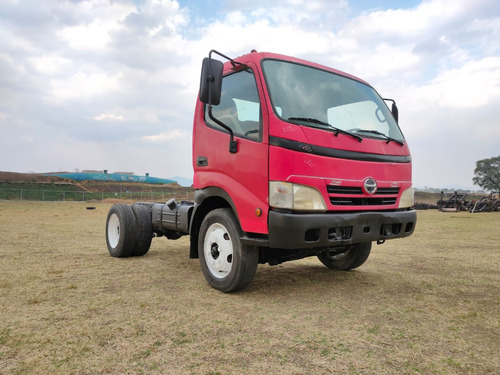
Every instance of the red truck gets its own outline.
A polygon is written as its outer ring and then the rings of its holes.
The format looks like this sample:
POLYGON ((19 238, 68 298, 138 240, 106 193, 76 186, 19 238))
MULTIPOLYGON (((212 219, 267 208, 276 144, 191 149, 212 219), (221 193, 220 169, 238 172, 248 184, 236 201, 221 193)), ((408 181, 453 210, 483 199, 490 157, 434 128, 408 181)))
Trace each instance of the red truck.
POLYGON ((106 236, 109 253, 115 257, 141 256, 147 253, 153 237, 162 236, 172 240, 190 234, 190 258, 199 258, 202 271, 209 285, 223 292, 230 292, 243 289, 252 281, 259 263, 276 264, 315 255, 327 268, 347 270, 361 266, 369 256, 373 242, 380 244, 387 240, 410 236, 415 229, 416 216, 411 178, 411 155, 405 139, 398 125, 398 108, 393 100, 383 98, 366 82, 349 74, 307 61, 277 54, 252 52, 234 59, 213 50, 203 61, 199 94, 194 115, 192 151, 195 197, 193 202, 171 200, 165 203, 139 202, 131 205, 116 204, 111 207, 106 221, 106 236), (214 53, 226 59, 225 64, 213 57, 214 53), (385 104, 392 101, 391 109, 385 104))

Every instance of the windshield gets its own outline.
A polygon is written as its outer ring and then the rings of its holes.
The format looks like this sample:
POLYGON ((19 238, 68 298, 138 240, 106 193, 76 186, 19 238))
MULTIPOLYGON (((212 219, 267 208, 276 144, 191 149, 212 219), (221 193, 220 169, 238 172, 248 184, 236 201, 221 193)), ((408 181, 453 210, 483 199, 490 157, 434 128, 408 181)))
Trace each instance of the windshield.
POLYGON ((364 137, 387 139, 403 142, 404 138, 390 111, 375 90, 366 84, 330 72, 307 66, 280 60, 263 60, 262 66, 274 111, 282 120, 306 126, 344 131, 364 137))

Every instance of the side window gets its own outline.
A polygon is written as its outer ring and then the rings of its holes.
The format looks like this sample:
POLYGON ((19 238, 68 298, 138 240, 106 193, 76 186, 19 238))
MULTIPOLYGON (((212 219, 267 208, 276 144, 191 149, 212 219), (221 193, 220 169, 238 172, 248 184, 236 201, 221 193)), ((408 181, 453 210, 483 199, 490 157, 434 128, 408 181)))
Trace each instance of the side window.
MULTIPOLYGON (((243 70, 239 72, 231 74, 223 78, 221 102, 218 106, 212 106, 212 112, 213 116, 231 128, 236 136, 258 141, 262 141, 262 132, 260 103, 256 83, 253 73, 249 70, 243 70)), ((205 116, 205 121, 209 126, 221 131, 226 131, 211 120, 206 111, 205 116)))

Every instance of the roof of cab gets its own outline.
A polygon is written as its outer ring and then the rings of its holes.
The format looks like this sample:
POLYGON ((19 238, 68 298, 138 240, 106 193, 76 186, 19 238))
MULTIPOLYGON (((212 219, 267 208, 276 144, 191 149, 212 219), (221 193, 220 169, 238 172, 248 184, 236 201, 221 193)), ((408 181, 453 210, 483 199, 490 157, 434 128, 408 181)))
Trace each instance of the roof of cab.
POLYGON ((237 62, 243 63, 247 63, 252 62, 259 65, 262 60, 269 59, 282 60, 290 62, 310 66, 319 69, 329 71, 333 73, 347 77, 361 82, 369 86, 371 86, 369 83, 358 77, 343 71, 338 70, 327 66, 310 61, 290 56, 275 53, 267 52, 258 52, 255 50, 253 50, 249 53, 232 59, 237 62))

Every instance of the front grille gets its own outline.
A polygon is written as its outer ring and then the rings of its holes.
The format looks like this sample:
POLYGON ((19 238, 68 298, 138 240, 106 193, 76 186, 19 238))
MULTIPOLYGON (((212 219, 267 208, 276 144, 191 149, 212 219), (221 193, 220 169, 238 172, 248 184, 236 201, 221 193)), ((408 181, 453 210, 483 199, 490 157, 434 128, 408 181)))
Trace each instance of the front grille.
POLYGON ((397 199, 396 197, 380 198, 364 198, 342 197, 330 197, 330 201, 332 205, 351 206, 359 206, 382 205, 390 205, 395 204, 397 199))
MULTIPOLYGON (((345 194, 360 195, 364 194, 361 187, 341 186, 334 186, 330 185, 326 187, 329 194, 345 194)), ((382 187, 378 188, 374 195, 397 195, 399 192, 399 187, 382 187)))
POLYGON ((362 188, 360 187, 339 186, 333 186, 329 185, 328 187, 327 185, 327 192, 330 194, 363 194, 362 188))
POLYGON ((361 187, 351 186, 336 186, 330 185, 326 187, 329 194, 335 196, 330 196, 330 201, 333 206, 373 206, 392 205, 396 203, 399 191, 399 187, 381 187, 372 195, 366 195, 361 187))
POLYGON ((375 195, 397 195, 399 192, 399 187, 391 187, 385 188, 381 187, 383 188, 378 188, 376 192, 375 191, 375 195))

